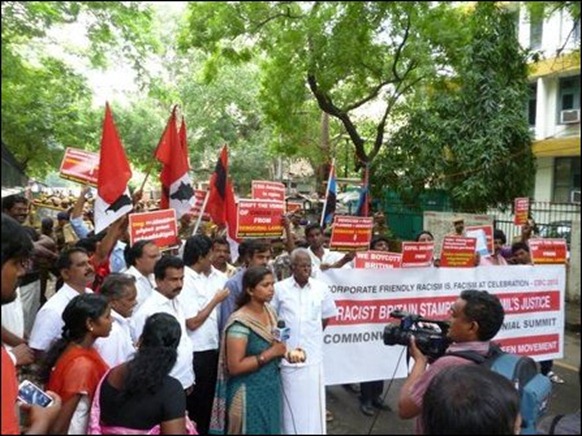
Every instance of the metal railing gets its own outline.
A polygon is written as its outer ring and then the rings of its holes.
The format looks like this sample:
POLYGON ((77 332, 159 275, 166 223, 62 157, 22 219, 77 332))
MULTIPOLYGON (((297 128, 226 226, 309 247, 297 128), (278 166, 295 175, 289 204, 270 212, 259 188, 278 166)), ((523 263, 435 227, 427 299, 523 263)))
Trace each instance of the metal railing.
MULTIPOLYGON (((571 203, 530 202, 530 215, 535 220, 537 227, 537 231, 542 237, 565 238, 570 242, 571 222, 575 219, 579 219, 580 213, 580 205, 571 203)), ((521 227, 514 225, 514 216, 511 209, 504 211, 493 209, 487 213, 495 218, 495 228, 503 230, 507 238, 508 245, 510 244, 513 238, 521 234, 521 227)))

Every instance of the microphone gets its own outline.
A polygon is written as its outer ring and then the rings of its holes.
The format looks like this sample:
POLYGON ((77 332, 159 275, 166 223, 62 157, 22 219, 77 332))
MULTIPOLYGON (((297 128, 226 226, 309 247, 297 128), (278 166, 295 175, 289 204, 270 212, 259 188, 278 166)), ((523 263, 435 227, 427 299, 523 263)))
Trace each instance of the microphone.
POLYGON ((273 329, 273 335, 275 340, 281 342, 285 343, 289 338, 290 336, 290 328, 286 327, 285 321, 284 320, 280 320, 277 322, 277 326, 273 329))

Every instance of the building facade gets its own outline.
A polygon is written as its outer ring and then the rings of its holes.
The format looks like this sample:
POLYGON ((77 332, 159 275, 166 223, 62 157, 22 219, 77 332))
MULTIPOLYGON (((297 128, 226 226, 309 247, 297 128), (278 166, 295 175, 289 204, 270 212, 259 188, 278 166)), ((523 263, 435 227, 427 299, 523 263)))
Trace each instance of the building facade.
POLYGON ((529 13, 525 8, 521 8, 519 22, 519 40, 521 45, 537 53, 537 62, 531 64, 530 73, 530 99, 527 111, 531 129, 534 136, 533 151, 537 159, 537 169, 535 187, 532 197, 537 201, 559 203, 580 203, 580 21, 575 21, 566 10, 555 11, 549 17, 542 14, 529 13))

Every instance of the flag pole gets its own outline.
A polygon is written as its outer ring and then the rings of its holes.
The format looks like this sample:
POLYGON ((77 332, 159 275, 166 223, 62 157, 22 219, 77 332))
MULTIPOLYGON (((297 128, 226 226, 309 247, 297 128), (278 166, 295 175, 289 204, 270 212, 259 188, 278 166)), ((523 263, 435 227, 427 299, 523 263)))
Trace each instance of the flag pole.
POLYGON ((335 170, 335 157, 332 161, 326 189, 326 192, 325 199, 320 222, 320 226, 323 228, 327 203, 332 175, 335 170))
POLYGON ((192 235, 196 235, 197 231, 200 226, 202 218, 206 208, 208 201, 210 192, 209 188, 206 192, 205 198, 203 202, 203 204, 193 231, 192 235))

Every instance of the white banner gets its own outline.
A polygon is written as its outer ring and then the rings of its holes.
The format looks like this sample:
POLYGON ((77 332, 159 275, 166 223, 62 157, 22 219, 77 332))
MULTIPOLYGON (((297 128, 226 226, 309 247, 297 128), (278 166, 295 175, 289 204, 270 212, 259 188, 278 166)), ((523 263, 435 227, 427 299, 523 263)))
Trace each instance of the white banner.
POLYGON ((320 275, 321 279, 327 282, 338 307, 338 316, 330 321, 324 332, 324 359, 326 384, 330 385, 407 377, 405 346, 384 346, 383 339, 384 328, 389 322, 390 312, 399 309, 431 319, 448 320, 448 309, 465 289, 486 290, 499 296, 505 310, 504 324, 494 341, 499 342, 504 350, 514 353, 528 355, 537 361, 563 358, 564 329, 565 269, 564 265, 526 266, 484 266, 473 268, 425 268, 380 270, 360 269, 331 269, 320 275))

